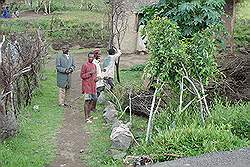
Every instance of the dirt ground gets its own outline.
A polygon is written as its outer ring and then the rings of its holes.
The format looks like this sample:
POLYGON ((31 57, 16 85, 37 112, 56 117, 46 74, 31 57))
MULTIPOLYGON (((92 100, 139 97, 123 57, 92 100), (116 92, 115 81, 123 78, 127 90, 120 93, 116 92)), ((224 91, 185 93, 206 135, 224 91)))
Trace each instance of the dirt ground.
MULTIPOLYGON (((57 134, 57 149, 56 158, 52 164, 48 167, 83 167, 85 166, 80 158, 85 150, 87 145, 88 133, 84 128, 84 114, 82 111, 83 105, 83 101, 81 97, 81 81, 79 77, 80 75, 80 70, 81 66, 84 61, 79 58, 77 58, 81 61, 76 61, 76 66, 77 66, 76 70, 72 75, 72 86, 70 94, 67 98, 67 102, 72 106, 65 108, 64 120, 61 128, 57 134)), ((50 63, 55 61, 51 59, 52 60, 49 64, 49 68, 55 68, 55 64, 50 63)))
MULTIPOLYGON (((83 162, 80 157, 83 156, 86 151, 89 135, 85 128, 84 118, 83 107, 83 99, 81 93, 81 88, 80 71, 82 64, 86 62, 87 58, 87 53, 82 54, 74 54, 74 58, 77 67, 75 71, 72 76, 72 86, 70 96, 66 99, 72 106, 65 108, 64 120, 61 128, 57 134, 57 148, 56 159, 47 167, 84 167, 86 166, 83 162)), ((128 68, 136 64, 144 63, 147 59, 147 55, 121 55, 121 68, 128 68)), ((49 59, 48 68, 55 68, 55 57, 53 56, 49 59)))
POLYGON ((51 18, 51 15, 46 15, 41 12, 39 13, 38 14, 33 11, 23 11, 25 12, 21 12, 19 18, 23 20, 32 21, 38 19, 42 19, 40 18, 46 17, 51 18))

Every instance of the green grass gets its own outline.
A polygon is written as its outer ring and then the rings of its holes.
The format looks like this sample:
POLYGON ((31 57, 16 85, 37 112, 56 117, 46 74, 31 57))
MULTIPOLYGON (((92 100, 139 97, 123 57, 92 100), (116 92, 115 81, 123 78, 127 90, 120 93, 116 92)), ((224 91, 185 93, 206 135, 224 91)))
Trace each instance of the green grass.
POLYGON ((225 104, 220 102, 215 102, 214 106, 211 110, 212 116, 207 119, 205 127, 200 125, 199 116, 193 111, 189 109, 185 113, 178 116, 177 119, 173 119, 174 112, 172 108, 166 109, 166 111, 162 111, 161 114, 157 115, 154 121, 153 139, 151 144, 146 144, 143 139, 141 146, 134 147, 130 150, 132 155, 148 155, 156 161, 163 161, 176 159, 178 157, 197 156, 206 153, 221 151, 227 151, 250 146, 250 142, 249 138, 250 132, 249 128, 250 126, 250 115, 249 111, 250 103, 246 103, 234 105, 225 104), (175 126, 172 125, 175 120, 175 126))
POLYGON ((63 118, 63 111, 58 105, 57 100, 57 96, 56 77, 54 71, 51 70, 44 73, 49 78, 45 81, 42 81, 41 87, 34 96, 31 105, 23 109, 19 117, 20 119, 20 131, 18 135, 5 141, 0 144, 0 167, 42 167, 47 165, 51 163, 55 157, 55 145, 56 137, 55 139, 56 132, 60 126, 62 122, 63 118), (33 105, 39 105, 39 111, 33 111, 33 105))
POLYGON ((238 13, 237 11, 238 15, 239 18, 248 19, 249 21, 250 17, 250 9, 249 11, 250 7, 250 0, 244 0, 244 2, 238 6, 238 13))
POLYGON ((89 167, 99 167, 97 166, 106 167, 118 167, 122 166, 122 162, 121 161, 113 160, 111 156, 108 153, 109 148, 110 150, 111 144, 110 136, 111 132, 111 127, 107 125, 105 125, 102 114, 103 107, 99 108, 98 108, 97 112, 92 114, 94 115, 93 116, 99 118, 96 120, 94 120, 94 122, 86 126, 86 130, 90 132, 90 136, 88 144, 88 148, 86 154, 82 157, 89 167))
MULTIPOLYGON (((86 127, 87 131, 89 131, 90 135, 87 152, 86 153, 82 158, 86 163, 89 167, 95 167, 99 166, 104 167, 120 167, 124 166, 121 160, 115 160, 109 155, 108 151, 111 147, 111 142, 110 138, 111 130, 111 126, 105 124, 102 113, 104 107, 102 106, 103 107, 99 107, 97 112, 92 115, 97 118, 92 124, 88 124, 86 127)), ((134 115, 133 114, 132 123, 132 132, 134 136, 138 141, 145 138, 142 138, 146 132, 146 123, 147 123, 146 119, 143 119, 134 115)), ((122 119, 125 123, 129 121, 129 117, 126 113, 122 119)))
POLYGON ((87 23, 91 22, 98 23, 102 23, 104 20, 105 22, 104 18, 104 14, 99 12, 91 11, 64 11, 62 12, 56 12, 54 15, 62 18, 66 21, 73 20, 80 23, 87 23))
POLYGON ((247 48, 249 47, 250 39, 250 9, 250 0, 245 0, 243 3, 238 6, 237 17, 234 33, 235 40, 237 45, 239 45, 239 47, 243 47, 247 48))
MULTIPOLYGON (((99 118, 93 122, 95 123, 88 124, 86 128, 90 132, 90 136, 88 148, 88 152, 84 156, 83 158, 90 167, 102 166, 103 167, 107 166, 108 167, 112 166, 116 167, 120 167, 124 166, 122 162, 123 161, 115 160, 107 153, 111 146, 110 133, 111 135, 111 126, 105 125, 102 112, 105 106, 100 106, 99 104, 98 108, 98 112, 94 113, 93 112, 93 116, 99 118)), ((130 71, 124 70, 120 72, 121 83, 116 83, 115 93, 121 92, 121 88, 132 86, 136 86, 141 85, 141 78, 142 72, 134 71, 130 71)), ((133 115, 132 118, 132 132, 137 141, 143 140, 146 132, 147 119, 146 119, 133 115)), ((127 113, 122 116, 121 120, 125 123, 129 122, 129 116, 127 113)), ((128 154, 130 151, 128 149, 128 154)))
MULTIPOLYGON (((135 144, 128 150, 128 155, 148 155, 156 161, 172 160, 177 158, 176 156, 184 157, 191 156, 197 156, 206 153, 221 151, 232 150, 250 146, 249 136, 249 113, 249 103, 232 105, 216 102, 213 108, 211 109, 212 117, 208 119, 205 127, 201 126, 199 115, 195 107, 184 112, 176 117, 172 115, 178 106, 178 102, 171 102, 172 105, 167 108, 162 113, 157 115, 154 121, 153 142, 149 145, 145 143, 145 137, 147 124, 147 120, 141 117, 133 116, 132 131, 136 139, 140 143, 140 147, 135 144), (173 118, 177 118, 174 127, 173 122, 173 118)), ((142 80, 141 82, 142 71, 134 71, 124 70, 120 72, 121 84, 116 83, 116 86, 114 91, 121 104, 124 100, 124 92, 126 92, 126 88, 132 87, 142 89, 142 80)), ((109 129, 106 133, 107 140, 106 147, 101 149, 107 150, 110 146, 110 142, 107 137, 111 134, 109 129)), ((128 122, 130 117, 126 113, 122 118, 123 122, 128 122)), ((101 136, 105 136, 102 130, 101 136)), ((101 115, 99 119, 103 119, 101 115)), ((97 134, 101 132, 93 132, 97 134)), ((114 102, 116 101, 111 98, 114 102)))
MULTIPOLYGON (((117 85, 124 87, 133 87, 139 89, 141 89, 143 86, 142 71, 129 71, 128 69, 124 69, 120 71, 120 77, 121 83, 117 85)), ((115 74, 116 76, 116 73, 115 74)), ((116 82, 117 84, 117 81, 116 82)))

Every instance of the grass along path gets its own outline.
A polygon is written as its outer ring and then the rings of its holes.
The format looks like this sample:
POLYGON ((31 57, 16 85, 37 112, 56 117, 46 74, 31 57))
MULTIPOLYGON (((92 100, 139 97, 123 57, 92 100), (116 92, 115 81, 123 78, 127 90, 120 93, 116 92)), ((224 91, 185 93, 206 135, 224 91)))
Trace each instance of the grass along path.
POLYGON ((48 165, 55 157, 55 152, 56 148, 55 145, 56 137, 55 139, 56 132, 59 128, 62 122, 63 118, 63 111, 57 104, 57 90, 55 82, 56 77, 54 71, 49 70, 44 73, 48 77, 46 81, 42 81, 41 87, 34 96, 31 105, 23 109, 19 117, 20 119, 20 131, 18 135, 5 141, 0 144, 0 167, 42 167, 48 165), (34 111, 33 108, 34 104, 39 106, 39 111, 34 111))

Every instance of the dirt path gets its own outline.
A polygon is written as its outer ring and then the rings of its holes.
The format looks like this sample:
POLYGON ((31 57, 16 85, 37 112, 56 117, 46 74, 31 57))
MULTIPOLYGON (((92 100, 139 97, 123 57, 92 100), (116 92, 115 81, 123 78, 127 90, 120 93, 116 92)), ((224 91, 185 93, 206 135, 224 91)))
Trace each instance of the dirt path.
MULTIPOLYGON (((65 108, 64 120, 61 128, 57 134, 57 152, 55 161, 48 167, 85 167, 85 166, 80 158, 86 148, 87 143, 88 135, 84 129, 84 113, 82 112, 83 100, 81 97, 81 82, 79 77, 80 75, 80 69, 85 60, 80 61, 80 59, 76 62, 77 67, 76 71, 72 74, 72 86, 70 96, 66 100, 71 102, 72 107, 65 108)), ((50 67, 53 67, 51 63, 50 67)))
MULTIPOLYGON (((87 58, 87 53, 82 54, 74 54, 74 58, 77 67, 75 71, 72 76, 72 84, 71 93, 68 99, 71 103, 72 107, 65 108, 64 120, 61 128, 57 134, 57 151, 56 158, 53 163, 47 167, 85 167, 81 158, 84 153, 86 149, 88 138, 88 134, 84 128, 84 113, 79 111, 83 111, 83 98, 78 98, 83 96, 81 96, 81 88, 80 71, 82 64, 86 62, 87 58)), ((128 68, 136 64, 141 64, 145 62, 148 56, 145 55, 123 55, 121 58, 121 68, 128 68)), ((52 57, 48 64, 49 68, 55 68, 55 59, 56 58, 52 57)))

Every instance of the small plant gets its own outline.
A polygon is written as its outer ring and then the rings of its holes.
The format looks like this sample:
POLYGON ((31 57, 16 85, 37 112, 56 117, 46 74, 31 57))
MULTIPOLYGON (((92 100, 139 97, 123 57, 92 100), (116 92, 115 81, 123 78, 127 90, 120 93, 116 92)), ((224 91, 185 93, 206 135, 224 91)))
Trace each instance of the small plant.
POLYGON ((146 65, 144 64, 138 64, 133 66, 128 70, 133 71, 143 71, 146 65))
POLYGON ((219 103, 214 106, 212 114, 212 117, 208 119, 208 122, 212 123, 219 127, 222 126, 227 126, 228 130, 229 130, 235 135, 242 139, 245 139, 250 140, 250 103, 237 105, 230 106, 229 104, 223 105, 219 103))
POLYGON ((250 144, 245 140, 243 140, 234 135, 229 131, 227 131, 224 126, 219 128, 215 126, 210 125, 204 128, 194 125, 186 127, 179 128, 166 131, 162 131, 158 132, 157 136, 154 137, 152 143, 148 146, 145 142, 140 146, 134 148, 133 154, 138 155, 148 155, 156 161, 162 161, 171 160, 182 157, 195 156, 211 152, 231 150, 234 149, 248 146, 250 144))
POLYGON ((235 30, 235 37, 236 43, 238 46, 247 48, 249 47, 250 39, 250 23, 249 25, 250 21, 249 20, 245 20, 241 19, 243 20, 239 20, 236 25, 235 30))

